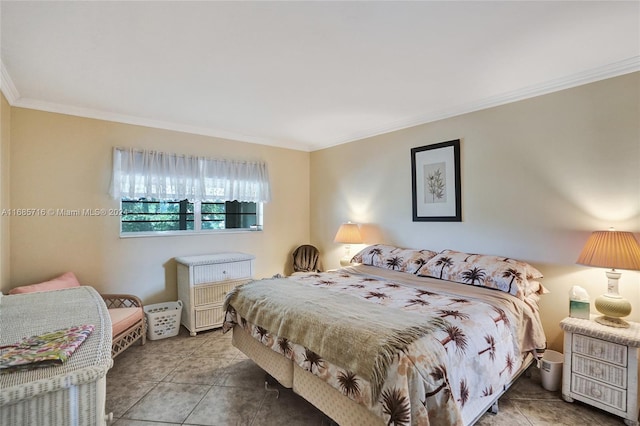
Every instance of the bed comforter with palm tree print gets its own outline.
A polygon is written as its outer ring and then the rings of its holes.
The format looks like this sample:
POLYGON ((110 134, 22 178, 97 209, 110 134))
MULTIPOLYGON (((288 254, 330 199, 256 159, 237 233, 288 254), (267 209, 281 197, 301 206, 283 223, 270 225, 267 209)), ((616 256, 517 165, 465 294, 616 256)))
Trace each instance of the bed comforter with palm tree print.
MULTIPOLYGON (((228 307, 225 322, 226 331, 238 323, 260 342, 291 360, 337 389, 347 397, 366 407, 387 424, 404 425, 457 425, 468 424, 475 420, 502 389, 509 384, 529 353, 544 349, 546 342, 535 303, 523 301, 506 293, 367 266, 361 265, 323 273, 299 273, 289 278, 292 285, 318 287, 339 297, 346 293, 369 303, 396 308, 415 314, 425 313, 425 321, 435 316, 440 319, 434 331, 414 340, 397 352, 386 372, 386 377, 380 389, 373 390, 374 384, 351 369, 326 360, 321 353, 314 353, 303 340, 294 342, 277 335, 277 330, 269 330, 248 322, 232 306, 228 307)), ((266 287, 270 280, 262 280, 266 287)), ((341 345, 351 345, 348 340, 341 345)))

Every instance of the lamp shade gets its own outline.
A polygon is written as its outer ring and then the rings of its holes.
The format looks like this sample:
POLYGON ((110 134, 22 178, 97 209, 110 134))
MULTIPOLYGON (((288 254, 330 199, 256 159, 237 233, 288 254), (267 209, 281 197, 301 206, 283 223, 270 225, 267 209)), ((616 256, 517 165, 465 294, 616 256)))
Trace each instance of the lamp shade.
POLYGON ((348 244, 362 244, 362 239, 358 224, 349 222, 343 224, 340 226, 334 239, 334 242, 348 244))
POLYGON ((597 231, 593 232, 587 241, 577 261, 578 264, 596 267, 631 270, 640 270, 640 247, 633 233, 610 230, 608 231, 597 231))

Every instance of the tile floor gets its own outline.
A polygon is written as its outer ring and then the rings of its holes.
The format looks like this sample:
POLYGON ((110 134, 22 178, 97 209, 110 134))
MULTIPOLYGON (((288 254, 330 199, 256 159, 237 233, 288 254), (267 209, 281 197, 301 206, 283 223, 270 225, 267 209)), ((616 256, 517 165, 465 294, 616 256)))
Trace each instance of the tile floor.
MULTIPOLYGON (((303 399, 293 394, 291 390, 282 389, 279 398, 264 389, 265 373, 231 344, 231 333, 224 335, 218 330, 200 333, 194 338, 182 327, 178 336, 161 340, 149 341, 143 347, 136 343, 117 358, 107 376, 107 412, 113 412, 114 426, 213 425, 217 426, 236 425, 258 426, 269 425, 305 426, 309 425, 328 426, 332 424, 328 418, 303 399)), ((559 392, 548 392, 541 387, 538 370, 533 367, 531 377, 521 377, 501 399, 497 416, 487 412, 479 421, 478 425, 514 426, 527 425, 622 425, 622 419, 578 402, 571 404, 562 401, 559 392)))

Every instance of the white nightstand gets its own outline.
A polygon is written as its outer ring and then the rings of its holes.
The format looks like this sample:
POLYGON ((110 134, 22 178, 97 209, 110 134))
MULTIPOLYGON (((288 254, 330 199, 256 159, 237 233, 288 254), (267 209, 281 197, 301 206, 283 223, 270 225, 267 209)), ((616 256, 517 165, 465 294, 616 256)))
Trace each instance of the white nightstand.
POLYGON ((637 426, 639 413, 638 398, 638 353, 640 346, 640 324, 631 322, 630 328, 615 328, 599 324, 594 321, 569 317, 561 321, 560 325, 564 332, 564 356, 562 396, 565 401, 579 400, 624 418, 627 425, 637 426))

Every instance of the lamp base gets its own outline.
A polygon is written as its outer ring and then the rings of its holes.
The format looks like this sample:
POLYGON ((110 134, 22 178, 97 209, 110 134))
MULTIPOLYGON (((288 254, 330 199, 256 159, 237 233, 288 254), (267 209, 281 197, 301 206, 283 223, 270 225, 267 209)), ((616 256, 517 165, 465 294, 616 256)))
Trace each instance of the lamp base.
POLYGON ((617 293, 617 292, 604 294, 597 297, 594 304, 597 311, 604 315, 594 319, 598 322, 604 325, 620 328, 628 328, 630 324, 620 318, 628 316, 631 312, 631 305, 629 301, 623 298, 617 293))
POLYGON ((351 257, 347 256, 346 256, 341 259, 340 258, 340 263, 341 267, 351 266, 352 265, 351 261, 351 257))
POLYGON ((610 317, 604 316, 600 316, 593 319, 597 322, 604 325, 612 327, 621 328, 629 328, 630 324, 624 320, 620 318, 610 317))

